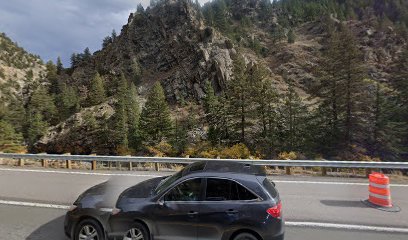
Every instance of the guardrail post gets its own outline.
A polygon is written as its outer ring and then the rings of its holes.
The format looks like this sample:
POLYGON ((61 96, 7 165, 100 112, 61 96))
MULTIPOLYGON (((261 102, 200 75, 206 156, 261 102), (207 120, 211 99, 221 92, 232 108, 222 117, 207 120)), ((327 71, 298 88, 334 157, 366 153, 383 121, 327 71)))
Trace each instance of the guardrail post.
POLYGON ((17 164, 21 167, 22 166, 24 166, 24 159, 19 158, 18 161, 19 163, 17 164))
MULTIPOLYGON (((97 168, 97 164, 96 160, 92 160, 91 166, 91 170, 96 170, 97 168)), ((90 156, 96 156, 96 154, 90 154, 90 156)))
POLYGON ((365 170, 366 177, 369 177, 370 173, 371 175, 372 169, 368 168, 367 168, 365 170))
POLYGON ((323 176, 327 176, 327 168, 325 167, 321 167, 322 175, 323 176))
POLYGON ((285 167, 286 173, 287 175, 291 175, 291 167, 285 167))
MULTIPOLYGON (((45 159, 41 159, 41 165, 42 167, 47 168, 48 166, 48 161, 45 159)), ((39 153, 42 155, 46 155, 48 153, 39 153)))
MULTIPOLYGON (((66 168, 68 169, 72 169, 72 167, 71 160, 66 160, 66 168)), ((62 154, 65 155, 71 155, 71 153, 64 153, 66 154, 62 154)))
POLYGON ((155 169, 156 171, 160 171, 160 167, 159 163, 156 162, 155 165, 155 169))
MULTIPOLYGON (((287 166, 286 168, 285 166, 286 174, 287 175, 291 175, 291 167, 287 166)), ((285 159, 289 161, 292 159, 285 159)))
MULTIPOLYGON (((133 169, 133 165, 131 161, 129 163, 129 171, 132 171, 133 169)), ((131 155, 127 155, 127 157, 131 157, 131 155)))

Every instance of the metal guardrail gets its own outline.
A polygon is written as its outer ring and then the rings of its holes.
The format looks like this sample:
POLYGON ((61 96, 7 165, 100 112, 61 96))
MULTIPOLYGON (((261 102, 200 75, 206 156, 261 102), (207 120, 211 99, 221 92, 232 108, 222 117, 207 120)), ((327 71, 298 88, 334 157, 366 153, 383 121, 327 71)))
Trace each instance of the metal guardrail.
POLYGON ((201 161, 233 161, 252 164, 256 165, 269 166, 294 167, 312 167, 335 168, 354 168, 377 169, 408 169, 408 162, 372 162, 350 161, 340 161, 318 160, 252 160, 230 159, 218 159, 196 158, 184 158, 162 157, 146 157, 124 156, 104 156, 82 155, 68 155, 46 154, 20 154, 0 153, 0 158, 11 159, 21 159, 44 160, 58 160, 67 161, 67 167, 68 165, 68 161, 90 161, 94 163, 99 162, 149 163, 163 163, 186 164, 201 161))

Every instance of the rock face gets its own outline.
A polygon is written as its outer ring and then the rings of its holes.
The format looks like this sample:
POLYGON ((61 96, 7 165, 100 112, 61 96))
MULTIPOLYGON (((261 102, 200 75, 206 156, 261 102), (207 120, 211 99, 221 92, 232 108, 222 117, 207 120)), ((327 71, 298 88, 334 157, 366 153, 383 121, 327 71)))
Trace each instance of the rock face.
POLYGON ((35 152, 42 152, 64 154, 62 153, 85 154, 90 154, 94 152, 104 152, 106 145, 106 141, 97 129, 101 129, 97 127, 103 126, 115 114, 114 105, 116 101, 112 99, 105 103, 99 105, 84 109, 78 113, 75 114, 63 122, 50 128, 45 136, 44 136, 35 144, 34 149, 35 152))
POLYGON ((45 73, 45 67, 40 58, 29 53, 15 43, 3 33, 0 33, 0 103, 8 104, 11 99, 17 96, 22 96, 24 88, 29 84, 39 80, 45 73))
MULTIPOLYGON (((183 99, 200 100, 204 95, 203 89, 206 81, 210 81, 217 90, 222 90, 231 76, 232 66, 231 56, 235 51, 229 40, 213 29, 205 26, 202 17, 188 0, 165 0, 141 13, 130 14, 128 24, 124 26, 119 37, 103 50, 95 54, 93 66, 100 72, 116 74, 120 71, 124 72, 129 79, 134 79, 139 87, 142 96, 156 81, 160 81, 164 87, 167 98, 171 103, 183 99)), ((79 68, 74 72, 73 77, 79 79, 84 75, 84 68, 79 68)))

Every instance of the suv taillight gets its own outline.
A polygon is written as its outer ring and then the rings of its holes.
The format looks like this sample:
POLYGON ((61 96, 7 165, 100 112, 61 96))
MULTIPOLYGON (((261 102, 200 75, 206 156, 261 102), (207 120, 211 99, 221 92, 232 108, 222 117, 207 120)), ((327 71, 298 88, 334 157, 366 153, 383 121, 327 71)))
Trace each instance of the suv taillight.
POLYGON ((282 205, 280 201, 279 200, 278 204, 273 207, 270 208, 265 211, 270 215, 275 218, 281 218, 281 211, 282 205))

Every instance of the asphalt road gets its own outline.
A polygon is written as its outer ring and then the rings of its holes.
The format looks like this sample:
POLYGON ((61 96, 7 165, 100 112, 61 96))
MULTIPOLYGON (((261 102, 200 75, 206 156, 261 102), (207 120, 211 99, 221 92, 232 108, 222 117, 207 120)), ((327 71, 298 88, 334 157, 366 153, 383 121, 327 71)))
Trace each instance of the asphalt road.
MULTIPOLYGON (((389 213, 367 207, 361 203, 360 199, 367 199, 367 180, 359 179, 324 178, 275 176, 271 178, 275 181, 282 197, 285 218, 288 223, 286 239, 292 240, 309 239, 313 240, 328 239, 334 240, 357 239, 389 240, 400 239, 407 239, 408 233, 408 185, 400 184, 392 185, 391 190, 394 203, 401 207, 402 211, 398 213, 389 213), (298 222, 307 223, 305 227, 298 227, 298 222), (347 226, 356 226, 358 230, 347 226)), ((35 207, 15 206, 4 204, 5 201, 70 205, 78 195, 88 188, 98 183, 111 179, 114 183, 117 195, 127 187, 154 176, 169 174, 165 172, 86 172, 34 169, 8 168, 0 167, 0 239, 14 240, 21 239, 64 239, 62 227, 65 210, 49 208, 35 207)))

